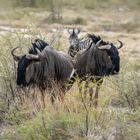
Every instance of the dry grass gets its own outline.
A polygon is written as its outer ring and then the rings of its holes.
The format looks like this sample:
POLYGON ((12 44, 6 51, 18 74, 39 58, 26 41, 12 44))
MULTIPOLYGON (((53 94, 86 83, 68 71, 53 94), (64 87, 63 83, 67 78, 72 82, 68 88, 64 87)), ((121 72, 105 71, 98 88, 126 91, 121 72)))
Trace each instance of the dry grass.
MULTIPOLYGON (((77 139, 105 139, 109 140, 134 139, 139 139, 139 126, 137 125, 139 122, 139 83, 138 79, 139 75, 139 61, 136 61, 138 58, 133 55, 132 58, 127 57, 131 54, 131 46, 128 44, 125 45, 129 48, 125 48, 121 52, 121 72, 119 76, 106 78, 102 87, 101 87, 99 99, 99 105, 97 110, 89 106, 89 98, 82 100, 81 95, 78 90, 77 83, 73 86, 71 90, 65 95, 65 100, 62 104, 58 99, 52 107, 50 100, 49 94, 47 91, 45 100, 46 106, 44 110, 42 106, 43 103, 41 99, 41 93, 35 88, 28 90, 17 90, 15 83, 15 65, 14 61, 8 61, 12 60, 11 55, 7 55, 13 47, 23 44, 22 46, 29 46, 31 39, 39 35, 41 38, 41 33, 30 29, 28 33, 32 34, 32 38, 27 38, 22 34, 18 33, 6 35, 1 39, 1 45, 4 46, 1 51, 2 54, 0 58, 1 71, 2 80, 1 78, 0 108, 1 114, 0 121, 3 126, 1 132, 1 138, 13 139, 32 140, 38 139, 42 140, 47 139, 65 139, 63 140, 70 139, 74 140, 77 139), (127 51, 124 53, 125 49, 127 51)), ((59 43, 54 41, 55 46, 61 47, 62 42, 65 42, 67 44, 66 39, 66 35, 65 33, 60 37, 58 37, 59 43)), ((127 35, 123 34, 123 40, 129 40, 133 44, 137 38, 136 35, 134 40, 127 35)), ((27 52, 28 48, 22 47, 22 51, 19 52, 23 54, 27 52)), ((117 40, 113 38, 101 33, 106 39, 117 40)), ((54 33, 49 33, 48 37, 52 37, 54 33)), ((120 34, 116 34, 115 38, 119 38, 120 34)), ((135 52, 139 51, 135 46, 135 52)), ((67 45, 64 45, 63 43, 65 50, 67 45)), ((57 33, 60 35, 60 32, 57 33)))

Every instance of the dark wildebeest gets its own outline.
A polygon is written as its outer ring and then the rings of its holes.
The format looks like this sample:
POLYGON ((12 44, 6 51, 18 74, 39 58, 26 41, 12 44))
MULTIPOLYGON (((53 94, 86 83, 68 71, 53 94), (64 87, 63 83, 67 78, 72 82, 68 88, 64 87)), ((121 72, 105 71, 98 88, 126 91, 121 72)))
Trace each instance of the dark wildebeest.
MULTIPOLYGON (((17 79, 17 85, 25 87, 26 86, 28 86, 34 84, 38 86, 42 92, 43 98, 42 98, 44 101, 44 92, 43 92, 46 88, 53 89, 54 85, 55 83, 55 85, 60 87, 61 91, 63 90, 63 94, 62 91, 59 96, 61 97, 59 98, 63 98, 64 91, 67 89, 67 85, 73 68, 72 60, 70 56, 61 52, 57 51, 52 47, 48 45, 46 46, 45 42, 44 41, 45 46, 42 51, 42 53, 38 47, 36 47, 32 49, 29 51, 30 53, 21 57, 15 55, 14 52, 15 49, 12 50, 12 54, 16 60, 18 60, 17 79), (36 53, 34 55, 34 50, 35 48, 36 53)), ((51 96, 52 104, 54 101, 54 99, 56 96, 54 91, 51 96)), ((42 43, 39 44, 42 46, 42 43)))
MULTIPOLYGON (((32 78, 28 81, 24 80, 27 78, 25 77, 30 77, 25 75, 26 71, 26 67, 28 66, 30 62, 29 61, 26 57, 26 55, 18 56, 14 54, 14 51, 18 48, 20 47, 17 47, 15 48, 11 51, 12 57, 13 55, 14 60, 18 61, 17 74, 17 82, 16 80, 17 85, 22 87, 23 85, 24 87, 29 85, 29 84, 33 82, 32 78)), ((37 54, 36 48, 37 49, 41 51, 47 46, 49 46, 49 44, 40 39, 35 39, 35 40, 32 44, 32 48, 29 49, 29 54, 37 54)))
MULTIPOLYGON (((73 81, 76 75, 77 76, 80 78, 80 82, 85 81, 87 81, 86 82, 85 86, 88 87, 88 84, 89 80, 93 82, 97 81, 96 82, 97 86, 96 87, 95 96, 95 100, 94 104, 96 108, 97 106, 98 93, 101 85, 103 81, 103 76, 118 74, 120 70, 120 59, 118 49, 120 49, 123 45, 124 44, 120 41, 119 40, 120 45, 121 46, 117 47, 112 43, 106 42, 102 40, 100 40, 100 37, 96 37, 95 35, 89 35, 89 37, 93 40, 93 44, 91 43, 89 48, 88 48, 79 54, 76 58, 75 68, 75 72, 73 76, 71 77, 73 81), (96 44, 95 42, 96 40, 96 44), (94 44, 96 45, 93 45, 94 44)), ((90 98, 90 102, 92 99, 93 91, 92 86, 89 90, 90 98)))
MULTIPOLYGON (((90 46, 91 42, 93 42, 93 41, 90 37, 86 36, 83 38, 79 38, 78 36, 80 32, 80 29, 76 29, 74 28, 72 29, 68 29, 68 33, 70 34, 69 38, 69 42, 70 46, 68 50, 68 54, 72 57, 75 57, 78 52, 87 48, 90 46)), ((95 36, 98 38, 99 38, 99 36, 95 36)), ((95 37, 94 39, 96 39, 95 37)))

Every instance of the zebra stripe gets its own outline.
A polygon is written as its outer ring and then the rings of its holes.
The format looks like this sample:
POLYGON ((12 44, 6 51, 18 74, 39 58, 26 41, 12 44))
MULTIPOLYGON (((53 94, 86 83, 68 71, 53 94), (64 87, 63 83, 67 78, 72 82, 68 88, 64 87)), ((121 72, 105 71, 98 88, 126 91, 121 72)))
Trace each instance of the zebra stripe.
POLYGON ((90 44, 94 42, 93 41, 90 37, 86 36, 86 37, 79 39, 78 37, 77 39, 73 38, 70 40, 70 46, 68 51, 68 55, 69 53, 73 58, 80 50, 80 52, 88 48, 90 47, 88 46, 92 45, 90 44))
POLYGON ((86 37, 80 39, 78 36, 79 32, 80 34, 80 29, 76 29, 72 28, 74 29, 68 29, 68 33, 70 34, 69 39, 70 46, 68 52, 68 54, 72 56, 73 58, 79 51, 84 50, 88 48, 92 45, 94 45, 101 39, 100 36, 97 36, 93 34, 87 34, 86 37))
POLYGON ((79 40, 79 50, 87 49, 93 41, 92 40, 91 38, 84 38, 81 40, 79 40))

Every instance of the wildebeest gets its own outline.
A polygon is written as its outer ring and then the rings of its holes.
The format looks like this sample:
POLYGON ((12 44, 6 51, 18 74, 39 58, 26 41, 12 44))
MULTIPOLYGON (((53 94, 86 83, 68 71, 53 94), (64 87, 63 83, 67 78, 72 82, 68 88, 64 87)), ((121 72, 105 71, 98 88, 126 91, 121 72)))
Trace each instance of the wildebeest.
MULTIPOLYGON (((17 85, 22 86, 28 86, 32 84, 34 84, 38 86, 41 90, 42 91, 46 89, 46 88, 53 89, 54 84, 58 86, 64 91, 67 89, 67 84, 73 68, 72 60, 70 56, 61 52, 57 51, 52 47, 48 45, 46 46, 45 42, 43 41, 41 41, 40 45, 41 45, 40 48, 44 48, 42 50, 37 47, 33 46, 33 47, 29 52, 29 54, 25 55, 24 55, 21 57, 15 55, 14 53, 15 49, 12 50, 12 54, 16 60, 18 60, 17 79, 17 85), (37 51, 35 52, 34 53, 34 48, 37 51), (42 44, 45 44, 45 47, 43 47, 44 45, 42 44)), ((52 103, 54 102, 55 94, 53 91, 52 95, 51 100, 52 98, 52 103)), ((35 42, 37 45, 40 41, 37 41, 38 43, 35 42)))
MULTIPOLYGON (((80 82, 85 81, 86 81, 86 88, 88 85, 89 80, 93 82, 96 80, 97 83, 95 95, 95 101, 94 103, 96 108, 97 105, 98 93, 101 85, 103 81, 103 76, 118 74, 120 70, 120 59, 118 49, 120 49, 123 45, 124 44, 120 41, 119 40, 120 45, 117 47, 112 43, 106 42, 100 39, 102 38, 98 37, 94 36, 96 35, 91 35, 90 33, 89 37, 93 40, 93 43, 90 44, 89 48, 88 48, 82 52, 76 57, 75 70, 74 76, 78 76, 80 78, 80 82), (95 44, 95 45, 92 44, 96 43, 95 44)), ((90 100, 92 100, 93 90, 91 87, 89 90, 90 98, 90 100)), ((73 79, 74 77, 72 76, 71 78, 73 79)))
POLYGON ((78 36, 80 32, 80 29, 76 29, 74 28, 72 29, 68 29, 68 33, 70 34, 69 38, 69 42, 70 46, 68 50, 68 54, 72 57, 75 57, 78 52, 87 48, 90 46, 91 42, 93 42, 93 40, 89 37, 87 36, 83 38, 79 38, 78 36))
MULTIPOLYGON (((26 57, 26 55, 18 56, 14 54, 14 51, 18 48, 20 47, 15 47, 17 48, 14 48, 11 52, 12 55, 15 60, 18 61, 17 74, 17 80, 16 82, 18 86, 28 86, 29 84, 34 82, 32 79, 31 77, 31 79, 27 81, 26 79, 25 81, 26 77, 30 77, 25 75, 26 71, 26 67, 29 67, 27 66, 31 63, 30 62, 26 57)), ((49 44, 40 39, 35 39, 35 40, 32 44, 32 46, 29 50, 29 54, 37 54, 36 48, 37 49, 41 51, 47 46, 49 46, 49 44)))

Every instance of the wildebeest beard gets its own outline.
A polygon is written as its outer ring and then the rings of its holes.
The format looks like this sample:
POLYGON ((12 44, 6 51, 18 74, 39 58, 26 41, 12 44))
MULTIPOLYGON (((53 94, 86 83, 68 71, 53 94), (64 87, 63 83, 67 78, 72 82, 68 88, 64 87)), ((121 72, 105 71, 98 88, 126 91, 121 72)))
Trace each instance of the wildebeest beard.
POLYGON ((45 59, 40 62, 42 63, 37 62, 33 63, 34 62, 26 58, 26 55, 24 55, 21 59, 18 64, 17 73, 17 85, 20 86, 26 87, 27 86, 35 83, 39 85, 42 85, 45 89, 45 85, 43 85, 44 81, 46 81, 48 77, 47 68, 47 63, 45 59))
POLYGON ((25 86, 29 85, 28 84, 26 81, 25 76, 26 72, 26 68, 30 63, 31 61, 26 58, 26 55, 24 55, 19 61, 17 71, 17 82, 16 80, 17 84, 17 85, 22 86, 20 85, 25 86))

